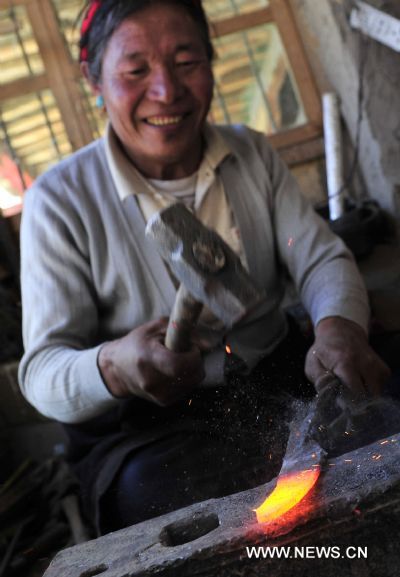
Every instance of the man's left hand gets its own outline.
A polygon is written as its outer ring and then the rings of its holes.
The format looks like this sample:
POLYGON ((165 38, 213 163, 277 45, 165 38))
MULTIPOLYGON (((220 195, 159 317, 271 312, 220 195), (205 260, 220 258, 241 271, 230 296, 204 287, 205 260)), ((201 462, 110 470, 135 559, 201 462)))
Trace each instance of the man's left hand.
POLYGON ((355 323, 340 317, 329 317, 320 321, 315 329, 315 340, 306 357, 305 370, 307 377, 314 383, 324 381, 323 376, 329 374, 336 375, 340 380, 354 395, 354 400, 361 400, 371 396, 381 395, 384 384, 390 376, 390 370, 375 352, 369 347, 367 336, 363 329, 355 323))

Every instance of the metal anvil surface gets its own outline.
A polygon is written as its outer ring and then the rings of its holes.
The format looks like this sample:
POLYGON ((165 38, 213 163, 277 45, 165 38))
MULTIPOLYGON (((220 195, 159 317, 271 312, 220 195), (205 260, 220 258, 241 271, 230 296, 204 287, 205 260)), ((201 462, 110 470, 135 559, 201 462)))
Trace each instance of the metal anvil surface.
POLYGON ((274 488, 274 481, 251 490, 219 499, 206 501, 136 525, 60 552, 53 561, 43 577, 141 577, 155 575, 166 577, 192 576, 223 577, 241 576, 246 577, 283 577, 289 575, 296 577, 338 577, 398 577, 400 562, 398 539, 400 524, 400 433, 327 462, 315 489, 298 505, 283 517, 269 524, 257 524, 253 509, 257 507, 274 488), (249 559, 245 549, 256 545, 274 547, 285 546, 314 548, 318 545, 342 547, 341 551, 345 552, 345 546, 361 546, 369 548, 368 559, 348 559, 345 555, 340 559, 249 559))

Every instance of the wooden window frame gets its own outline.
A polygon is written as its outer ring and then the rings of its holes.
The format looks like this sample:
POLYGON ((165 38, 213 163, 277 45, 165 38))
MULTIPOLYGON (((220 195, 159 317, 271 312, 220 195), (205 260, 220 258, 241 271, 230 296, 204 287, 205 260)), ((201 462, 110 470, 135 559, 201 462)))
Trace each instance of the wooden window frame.
POLYGON ((37 76, 27 77, 8 83, 0 85, 0 102, 43 90, 51 89, 58 107, 70 142, 74 151, 94 140, 88 117, 85 112, 83 99, 78 85, 79 75, 79 69, 74 65, 60 29, 54 7, 51 0, 12 0, 0 0, 0 9, 5 10, 18 6, 25 7, 45 68, 45 73, 37 76))
POLYGON ((268 135, 269 141, 280 151, 290 165, 320 157, 323 153, 322 124, 322 114, 321 99, 302 41, 289 0, 269 0, 269 6, 261 9, 231 17, 218 22, 213 22, 211 26, 212 35, 215 39, 228 34, 246 31, 254 27, 264 24, 276 24, 291 67, 292 72, 297 84, 307 120, 303 125, 276 133, 268 135))
MULTIPOLYGON (((75 150, 93 141, 93 134, 85 108, 84 98, 79 87, 80 75, 79 66, 72 59, 59 26, 54 6, 51 0, 0 0, 0 9, 6 10, 13 6, 25 6, 45 68, 45 73, 37 76, 20 79, 0 86, 0 102, 26 94, 48 89, 52 91, 59 109, 71 146, 75 150)), ((215 38, 250 29, 263 24, 273 23, 277 26, 298 88, 307 119, 303 125, 268 136, 269 140, 281 153, 287 162, 291 165, 316 158, 323 154, 322 124, 322 115, 320 97, 290 5, 288 0, 269 0, 269 6, 221 20, 211 22, 211 34, 215 38)))

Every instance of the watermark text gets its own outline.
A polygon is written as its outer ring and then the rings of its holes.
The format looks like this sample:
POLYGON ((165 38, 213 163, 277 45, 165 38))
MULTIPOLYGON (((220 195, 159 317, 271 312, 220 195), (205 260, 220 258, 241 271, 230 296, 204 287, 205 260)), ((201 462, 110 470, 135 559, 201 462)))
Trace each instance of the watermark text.
POLYGON ((284 547, 268 547, 255 546, 251 547, 246 547, 246 552, 249 559, 368 559, 368 547, 360 547, 350 546, 346 547, 334 546, 306 546, 284 547))

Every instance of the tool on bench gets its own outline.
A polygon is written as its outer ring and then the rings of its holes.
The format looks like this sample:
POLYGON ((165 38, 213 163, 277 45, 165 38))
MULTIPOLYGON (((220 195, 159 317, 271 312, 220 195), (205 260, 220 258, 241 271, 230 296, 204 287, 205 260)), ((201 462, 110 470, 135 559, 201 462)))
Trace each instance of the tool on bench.
POLYGON ((397 431, 400 424, 400 409, 398 404, 392 399, 385 397, 372 398, 360 397, 356 398, 353 392, 344 385, 337 376, 331 373, 327 373, 316 382, 315 386, 318 393, 314 400, 308 403, 297 402, 295 406, 295 415, 290 426, 289 438, 281 472, 289 470, 292 464, 303 469, 321 464, 326 456, 332 457, 349 452, 371 443, 379 438, 387 436, 397 431))
POLYGON ((302 462, 301 455, 306 455, 311 452, 318 455, 317 463, 326 455, 331 457, 346 453, 371 443, 380 438, 398 432, 400 424, 400 406, 396 401, 385 396, 373 397, 358 396, 341 382, 337 376, 328 372, 315 383, 317 395, 309 404, 298 402, 295 408, 295 416, 292 422, 286 453, 284 461, 296 455, 298 462, 302 462))
POLYGON ((181 284, 179 288, 169 322, 165 343, 167 348, 176 351, 184 351, 190 348, 191 332, 198 319, 204 304, 229 328, 236 323, 261 301, 264 295, 256 287, 238 257, 216 232, 206 227, 181 203, 176 203, 154 215, 147 224, 145 235, 155 241, 157 250, 167 262, 172 272, 181 284))
POLYGON ((400 406, 392 399, 383 397, 375 398, 355 398, 353 393, 332 373, 326 373, 315 384, 318 395, 310 402, 295 401, 294 414, 291 423, 286 450, 274 490, 256 510, 258 523, 270 522, 285 514, 305 497, 316 484, 326 459, 344 454, 394 433, 398 432, 400 423, 400 406))
POLYGON ((400 425, 400 405, 396 400, 386 396, 373 397, 367 396, 358 396, 341 382, 339 378, 334 375, 328 373, 315 384, 318 394, 316 401, 316 408, 311 424, 311 434, 325 450, 331 458, 346 453, 398 432, 400 425))

